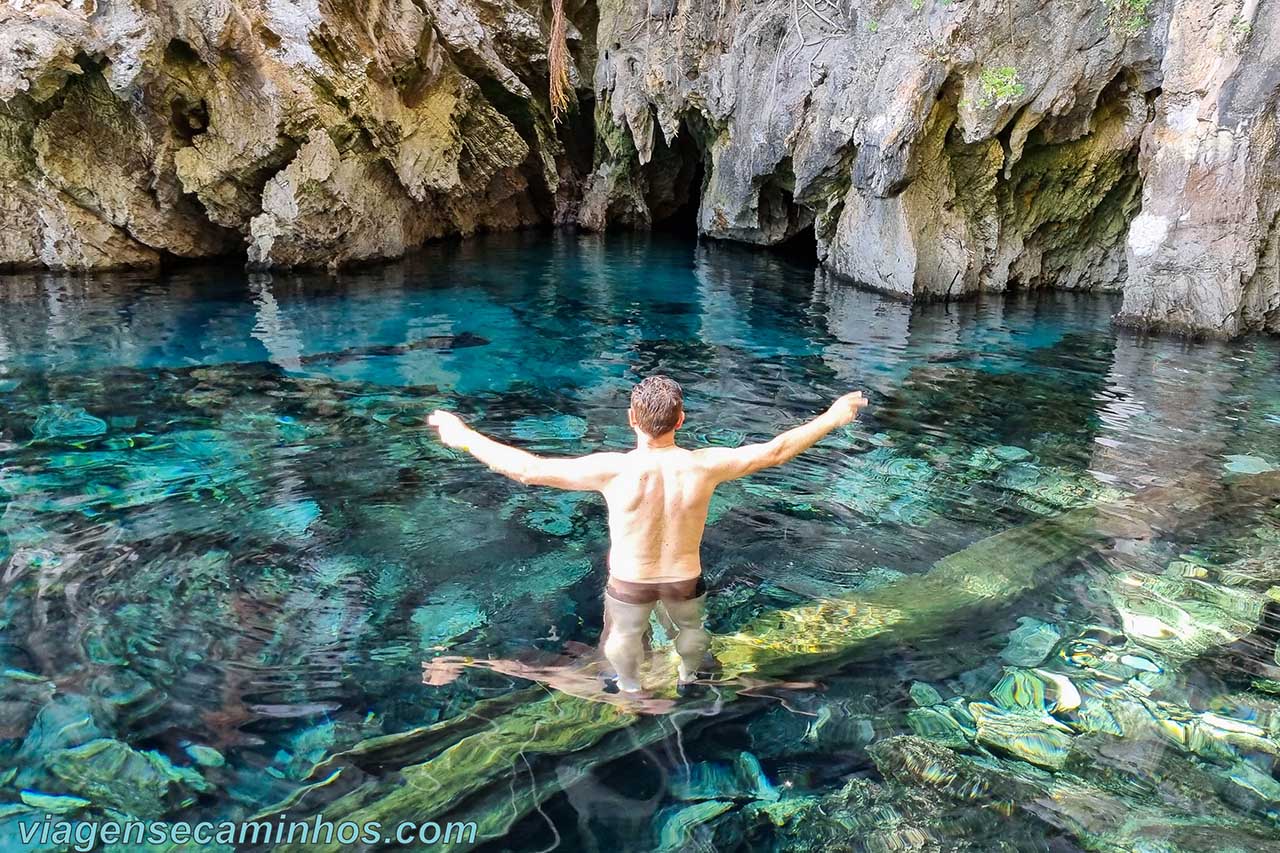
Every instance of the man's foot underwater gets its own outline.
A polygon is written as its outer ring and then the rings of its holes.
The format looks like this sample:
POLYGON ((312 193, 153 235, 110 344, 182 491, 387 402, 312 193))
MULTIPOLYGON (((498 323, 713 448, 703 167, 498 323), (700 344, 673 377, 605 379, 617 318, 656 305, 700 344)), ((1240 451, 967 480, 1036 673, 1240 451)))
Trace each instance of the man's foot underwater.
POLYGON ((610 671, 604 671, 598 676, 601 683, 603 692, 611 695, 642 696, 647 696, 641 685, 630 686, 621 684, 616 672, 610 671))

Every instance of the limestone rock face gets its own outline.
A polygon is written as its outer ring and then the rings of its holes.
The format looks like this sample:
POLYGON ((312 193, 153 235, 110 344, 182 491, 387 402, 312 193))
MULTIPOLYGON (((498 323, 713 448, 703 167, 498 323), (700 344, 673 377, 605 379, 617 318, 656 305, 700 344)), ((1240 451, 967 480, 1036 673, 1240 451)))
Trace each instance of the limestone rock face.
POLYGON ((1185 0, 1170 21, 1161 95, 1155 101, 1155 119, 1147 129, 1143 147, 1144 182, 1141 214, 1132 222, 1127 241, 1128 280, 1120 320, 1132 324, 1227 335, 1258 329, 1280 332, 1280 262, 1277 257, 1280 209, 1280 5, 1266 0, 1247 0, 1243 4, 1185 0))
POLYGON ((960 3, 875 0, 726 4, 688 0, 667 10, 633 4, 602 7, 596 82, 607 158, 596 171, 583 208, 584 223, 595 226, 614 217, 636 222, 662 215, 664 199, 653 189, 661 155, 689 136, 707 168, 697 224, 704 235, 773 245, 813 225, 821 259, 834 271, 877 288, 907 295, 950 296, 1020 284, 1115 288, 1124 280, 1124 230, 1139 202, 1138 147, 1158 82, 1160 43, 1146 26, 1138 38, 1122 34, 1105 4, 1094 0, 978 0, 960 3))
MULTIPOLYGON (((555 126, 546 103, 545 10, 533 0, 387 0, 360 4, 334 0, 185 0, 156 4, 130 0, 59 2, 16 0, 0 8, 0 265, 87 269, 156 264, 166 257, 242 256, 255 266, 331 265, 396 256, 432 237, 554 221, 573 215, 573 189, 589 169, 589 156, 568 154, 562 138, 578 133, 574 118, 555 126)), ((594 9, 569 9, 571 17, 593 25, 594 9)))
POLYGON ((1135 321, 1226 334, 1277 324, 1276 129, 1280 12, 1275 0, 1158 0, 1149 4, 1095 0, 797 0, 793 2, 659 2, 601 4, 596 72, 598 161, 579 214, 586 227, 657 223, 688 197, 698 199, 697 229, 713 237, 776 245, 812 225, 820 259, 831 271, 867 285, 911 297, 937 298, 1018 286, 1126 290, 1125 316, 1135 321), (696 160, 704 170, 701 186, 671 188, 672 161, 696 160))

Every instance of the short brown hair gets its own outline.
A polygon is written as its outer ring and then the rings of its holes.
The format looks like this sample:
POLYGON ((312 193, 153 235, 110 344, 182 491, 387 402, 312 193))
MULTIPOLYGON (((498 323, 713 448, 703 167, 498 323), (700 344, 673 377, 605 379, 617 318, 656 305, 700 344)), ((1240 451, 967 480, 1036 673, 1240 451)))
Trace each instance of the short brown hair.
POLYGON ((664 375, 654 375, 646 378, 634 386, 631 393, 630 403, 637 425, 647 434, 653 437, 661 436, 675 429, 683 409, 683 394, 681 386, 675 381, 664 375))

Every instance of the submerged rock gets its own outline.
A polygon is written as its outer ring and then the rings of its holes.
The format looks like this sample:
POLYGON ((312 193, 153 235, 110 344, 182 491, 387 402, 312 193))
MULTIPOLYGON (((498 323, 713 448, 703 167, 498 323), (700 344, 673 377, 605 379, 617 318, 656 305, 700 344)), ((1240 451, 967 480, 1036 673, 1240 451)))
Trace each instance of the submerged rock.
POLYGON ((1005 710, 1017 712, 1024 712, 1040 716, 1045 715, 1051 706, 1046 697, 1045 681, 1031 671, 1018 668, 1009 668, 1002 679, 989 693, 997 706, 1005 710))
POLYGON ((33 437, 40 439, 52 439, 89 438, 105 434, 108 429, 107 423, 101 419, 89 414, 82 409, 75 409, 54 405, 41 407, 37 413, 35 422, 32 428, 33 437))
POLYGON ((429 603, 421 605, 415 609, 411 618, 413 623, 419 630, 419 643, 422 651, 449 646, 455 639, 485 623, 487 615, 475 600, 473 593, 461 585, 448 584, 432 591, 429 603))
MULTIPOLYGON (((1231 587, 1186 576, 1176 570, 1162 575, 1128 575, 1109 592, 1121 619, 1125 635, 1134 642, 1160 653, 1168 660, 1177 663, 1248 635, 1260 621, 1265 597, 1246 588, 1231 587)), ((1132 658, 1133 669, 1157 671, 1161 668, 1142 659, 1132 658)), ((1124 664, 1123 658, 1117 656, 1117 662, 1124 664)))
POLYGON ((19 767, 32 768, 40 765, 44 756, 65 749, 83 744, 103 736, 104 721, 100 720, 100 712, 89 698, 79 694, 59 693, 40 709, 16 756, 19 767))
POLYGON ((1037 666, 1047 658, 1061 638, 1057 628, 1049 624, 1030 617, 1022 617, 1018 619, 1019 627, 1010 633, 1008 644, 1001 654, 1001 659, 1010 664, 1020 666, 1037 666))
POLYGON ((817 853, 834 850, 915 850, 939 851, 944 848, 938 843, 947 831, 933 824, 937 814, 918 799, 901 797, 901 792, 860 779, 850 779, 839 789, 828 794, 792 796, 774 803, 753 803, 742 811, 741 821, 751 841, 747 849, 817 853))
POLYGON ((907 712, 907 723, 914 733, 933 742, 952 748, 962 749, 970 746, 977 736, 976 729, 957 714, 956 710, 940 705, 930 707, 916 708, 907 712))
POLYGON ((663 853, 677 853, 704 848, 711 849, 708 842, 709 833, 704 829, 704 825, 727 812, 733 807, 733 802, 720 800, 709 800, 691 805, 669 808, 657 816, 654 850, 663 853))
POLYGON ((923 707, 940 704, 943 700, 941 695, 935 688, 928 684, 923 682, 913 682, 909 689, 909 694, 913 702, 917 705, 923 707))
POLYGON ((975 721, 978 742, 1039 766, 1056 769, 1064 766, 1071 744, 1071 733, 1068 727, 1047 715, 1008 711, 989 704, 976 702, 969 705, 969 710, 975 721))
POLYGON ((49 755, 46 760, 49 770, 65 784, 67 789, 102 807, 112 808, 137 817, 156 818, 164 814, 171 805, 171 794, 179 800, 194 792, 211 790, 211 786, 193 769, 176 767, 166 758, 154 752, 141 752, 117 740, 102 738, 68 749, 60 750, 49 755))
MULTIPOLYGON (((868 750, 886 777, 938 789, 950 797, 989 800, 996 790, 1008 791, 1009 801, 1067 830, 1089 849, 1253 849, 1273 835, 1280 791, 1271 771, 1280 756, 1280 707, 1252 691, 1208 697, 1187 688, 1178 667, 1216 647, 1226 647, 1259 624, 1270 587, 1269 571, 1258 564, 1273 556, 1273 546, 1244 535, 1248 555, 1221 566, 1187 553, 1173 559, 1161 575, 1122 569, 1099 583, 1098 605, 1113 604, 1123 630, 1093 624, 1072 630, 1024 617, 1012 634, 1006 656, 1029 637, 1044 639, 1040 648, 1022 658, 1032 665, 1006 667, 989 692, 990 700, 969 702, 970 723, 957 716, 958 702, 926 704, 933 697, 916 690, 926 702, 906 714, 916 740, 872 743, 868 750)), ((990 684, 990 666, 966 680, 990 684)))
POLYGON ((184 747, 184 751, 198 764, 205 767, 220 767, 224 765, 226 760, 222 753, 215 748, 199 744, 189 744, 184 747))
POLYGON ((69 814, 80 810, 90 805, 90 801, 82 798, 66 795, 52 795, 30 790, 24 790, 20 792, 21 801, 30 807, 52 814, 69 814))
POLYGON ((809 730, 809 725, 805 718, 780 707, 754 716, 746 728, 753 752, 767 759, 798 754, 805 751, 810 745, 806 737, 809 730))
POLYGON ((1223 469, 1229 472, 1249 475, 1269 472, 1277 469, 1275 465, 1260 457, 1245 455, 1229 455, 1223 469))
POLYGON ((777 788, 769 781, 759 761, 753 754, 744 751, 738 753, 731 762, 701 762, 689 765, 671 781, 672 797, 683 800, 776 800, 779 795, 777 788))
POLYGON ((515 436, 526 441, 539 442, 563 442, 579 440, 585 435, 588 425, 586 419, 572 415, 558 415, 548 418, 524 418, 513 424, 512 431, 515 436))
POLYGON ((860 748, 874 739, 875 731, 872 720, 843 703, 826 702, 819 707, 816 715, 810 723, 804 738, 820 751, 828 752, 860 748))
MULTIPOLYGON (((1148 780, 1130 780, 1104 771, 1091 780, 1071 772, 1053 773, 1027 764, 964 756, 927 740, 905 736, 882 740, 870 748, 878 769, 892 784, 901 786, 899 797, 927 797, 935 814, 947 814, 950 807, 995 807, 1001 815, 1030 821, 1031 838, 1021 845, 1014 827, 1001 822, 997 843, 1009 843, 1012 850, 1039 849, 1050 834, 1065 831, 1084 849, 1117 850, 1173 850, 1200 853, 1267 849, 1274 844, 1274 829, 1268 817, 1257 819, 1229 811, 1207 794, 1222 781, 1212 772, 1190 762, 1171 760, 1154 744, 1141 744, 1137 754, 1151 759, 1140 765, 1148 780)), ((1103 743, 1117 745, 1110 737, 1103 743)))
POLYGON ((1027 459, 1031 458, 1032 454, 1027 450, 1023 448, 1015 446, 998 446, 991 449, 992 454, 1004 462, 1021 462, 1027 459))

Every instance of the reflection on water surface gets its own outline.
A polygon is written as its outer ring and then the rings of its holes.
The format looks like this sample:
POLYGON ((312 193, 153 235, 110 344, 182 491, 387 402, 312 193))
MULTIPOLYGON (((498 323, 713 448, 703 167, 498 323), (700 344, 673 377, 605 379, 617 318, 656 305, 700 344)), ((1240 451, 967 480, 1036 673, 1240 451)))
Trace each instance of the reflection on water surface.
POLYGON ((916 308, 841 286, 769 254, 676 241, 519 236, 440 246, 407 262, 335 278, 191 270, 165 277, 0 277, 0 738, 0 837, 16 848, 18 826, 57 808, 85 820, 116 814, 196 821, 282 813, 477 820, 492 849, 828 849, 839 843, 867 849, 1263 849, 1280 839, 1280 671, 1275 654, 1280 627, 1280 382, 1276 341, 1191 345, 1112 331, 1113 299, 1050 293, 916 308), (598 638, 606 519, 597 498, 515 486, 434 443, 422 417, 447 404, 495 435, 543 453, 579 453, 628 445, 624 395, 638 375, 669 372, 686 388, 686 443, 731 445, 765 437, 812 414, 849 387, 866 387, 873 405, 860 422, 789 465, 721 488, 704 545, 714 628, 732 680, 651 715, 585 698, 590 685, 529 686, 598 638), (461 668, 459 678, 423 684, 423 662, 469 657, 516 663, 461 668))

